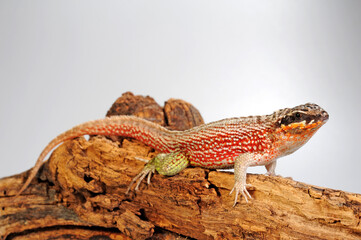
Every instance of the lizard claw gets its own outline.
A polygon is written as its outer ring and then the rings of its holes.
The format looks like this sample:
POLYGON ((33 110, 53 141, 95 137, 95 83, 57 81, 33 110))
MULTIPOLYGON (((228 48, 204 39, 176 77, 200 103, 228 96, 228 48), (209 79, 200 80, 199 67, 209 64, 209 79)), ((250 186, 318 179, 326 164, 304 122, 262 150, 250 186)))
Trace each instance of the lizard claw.
POLYGON ((137 182, 134 190, 137 191, 139 190, 139 187, 144 178, 148 176, 147 180, 147 184, 150 184, 150 179, 153 172, 154 174, 155 170, 155 166, 151 165, 146 165, 142 171, 135 177, 134 177, 129 185, 129 186, 125 194, 127 194, 130 192, 131 188, 134 184, 136 182, 137 182))
POLYGON ((245 199, 248 204, 248 198, 251 199, 252 199, 251 195, 249 193, 246 188, 249 187, 253 187, 251 186, 253 185, 244 183, 236 182, 230 193, 230 196, 235 190, 235 198, 233 206, 234 208, 237 203, 239 193, 243 194, 242 195, 245 199))

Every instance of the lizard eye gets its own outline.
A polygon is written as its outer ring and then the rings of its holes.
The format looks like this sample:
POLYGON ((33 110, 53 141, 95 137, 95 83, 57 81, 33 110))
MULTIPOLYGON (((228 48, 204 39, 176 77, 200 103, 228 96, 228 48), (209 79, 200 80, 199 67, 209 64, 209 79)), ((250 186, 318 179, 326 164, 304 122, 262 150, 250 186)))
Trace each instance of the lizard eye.
POLYGON ((301 117, 300 113, 297 112, 295 115, 296 118, 300 118, 301 117))
POLYGON ((281 120, 281 124, 287 125, 294 122, 295 119, 294 116, 286 116, 281 120))

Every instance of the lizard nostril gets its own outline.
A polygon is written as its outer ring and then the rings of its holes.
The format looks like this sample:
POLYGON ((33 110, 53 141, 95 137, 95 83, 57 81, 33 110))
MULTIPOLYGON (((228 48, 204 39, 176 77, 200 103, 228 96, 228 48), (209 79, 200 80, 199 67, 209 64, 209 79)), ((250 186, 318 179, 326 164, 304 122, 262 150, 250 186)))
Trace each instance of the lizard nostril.
POLYGON ((326 111, 322 111, 322 116, 323 120, 328 120, 329 118, 329 116, 327 112, 326 111))

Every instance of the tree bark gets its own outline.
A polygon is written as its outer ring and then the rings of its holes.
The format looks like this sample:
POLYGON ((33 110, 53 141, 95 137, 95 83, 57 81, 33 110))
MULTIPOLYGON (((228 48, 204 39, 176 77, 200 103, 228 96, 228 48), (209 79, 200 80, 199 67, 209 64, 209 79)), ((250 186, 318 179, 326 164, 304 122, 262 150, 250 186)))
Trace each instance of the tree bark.
MULTIPOLYGON (((0 231, 1 239, 173 239, 325 239, 361 239, 360 213, 361 195, 309 185, 284 178, 261 175, 248 174, 246 181, 254 186, 249 190, 253 199, 247 204, 242 197, 236 207, 232 207, 234 195, 228 195, 233 186, 233 173, 214 171, 198 168, 188 168, 175 176, 167 177, 156 174, 152 177, 150 186, 143 182, 138 192, 132 191, 127 196, 125 193, 132 178, 141 170, 145 163, 135 158, 150 159, 157 154, 153 149, 133 139, 121 138, 112 138, 115 142, 103 137, 95 136, 87 140, 83 137, 65 142, 56 149, 27 189, 19 196, 14 196, 27 178, 28 172, 6 178, 0 179, 0 231)), ((160 115, 165 114, 163 124, 172 123, 172 129, 188 128, 203 122, 197 110, 188 103, 178 100, 170 100, 166 111, 160 108, 160 115)), ((137 97, 127 92, 120 101, 128 97, 133 100, 137 97)), ((117 111, 113 104, 112 113, 117 111)), ((147 103, 142 107, 147 109, 147 103)))

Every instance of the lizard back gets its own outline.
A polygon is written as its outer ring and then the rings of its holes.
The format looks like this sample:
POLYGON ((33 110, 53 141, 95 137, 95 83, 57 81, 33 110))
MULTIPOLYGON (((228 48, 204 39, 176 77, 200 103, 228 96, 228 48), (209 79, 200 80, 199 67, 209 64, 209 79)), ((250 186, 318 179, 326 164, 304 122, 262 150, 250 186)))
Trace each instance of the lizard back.
POLYGON ((227 119, 203 125, 178 133, 173 134, 177 136, 176 141, 180 149, 188 154, 191 166, 200 166, 213 169, 220 168, 232 168, 234 164, 234 158, 242 153, 249 152, 261 152, 269 150, 272 145, 271 133, 273 132, 273 125, 268 121, 266 121, 269 116, 251 116, 253 117, 233 118, 227 119))

